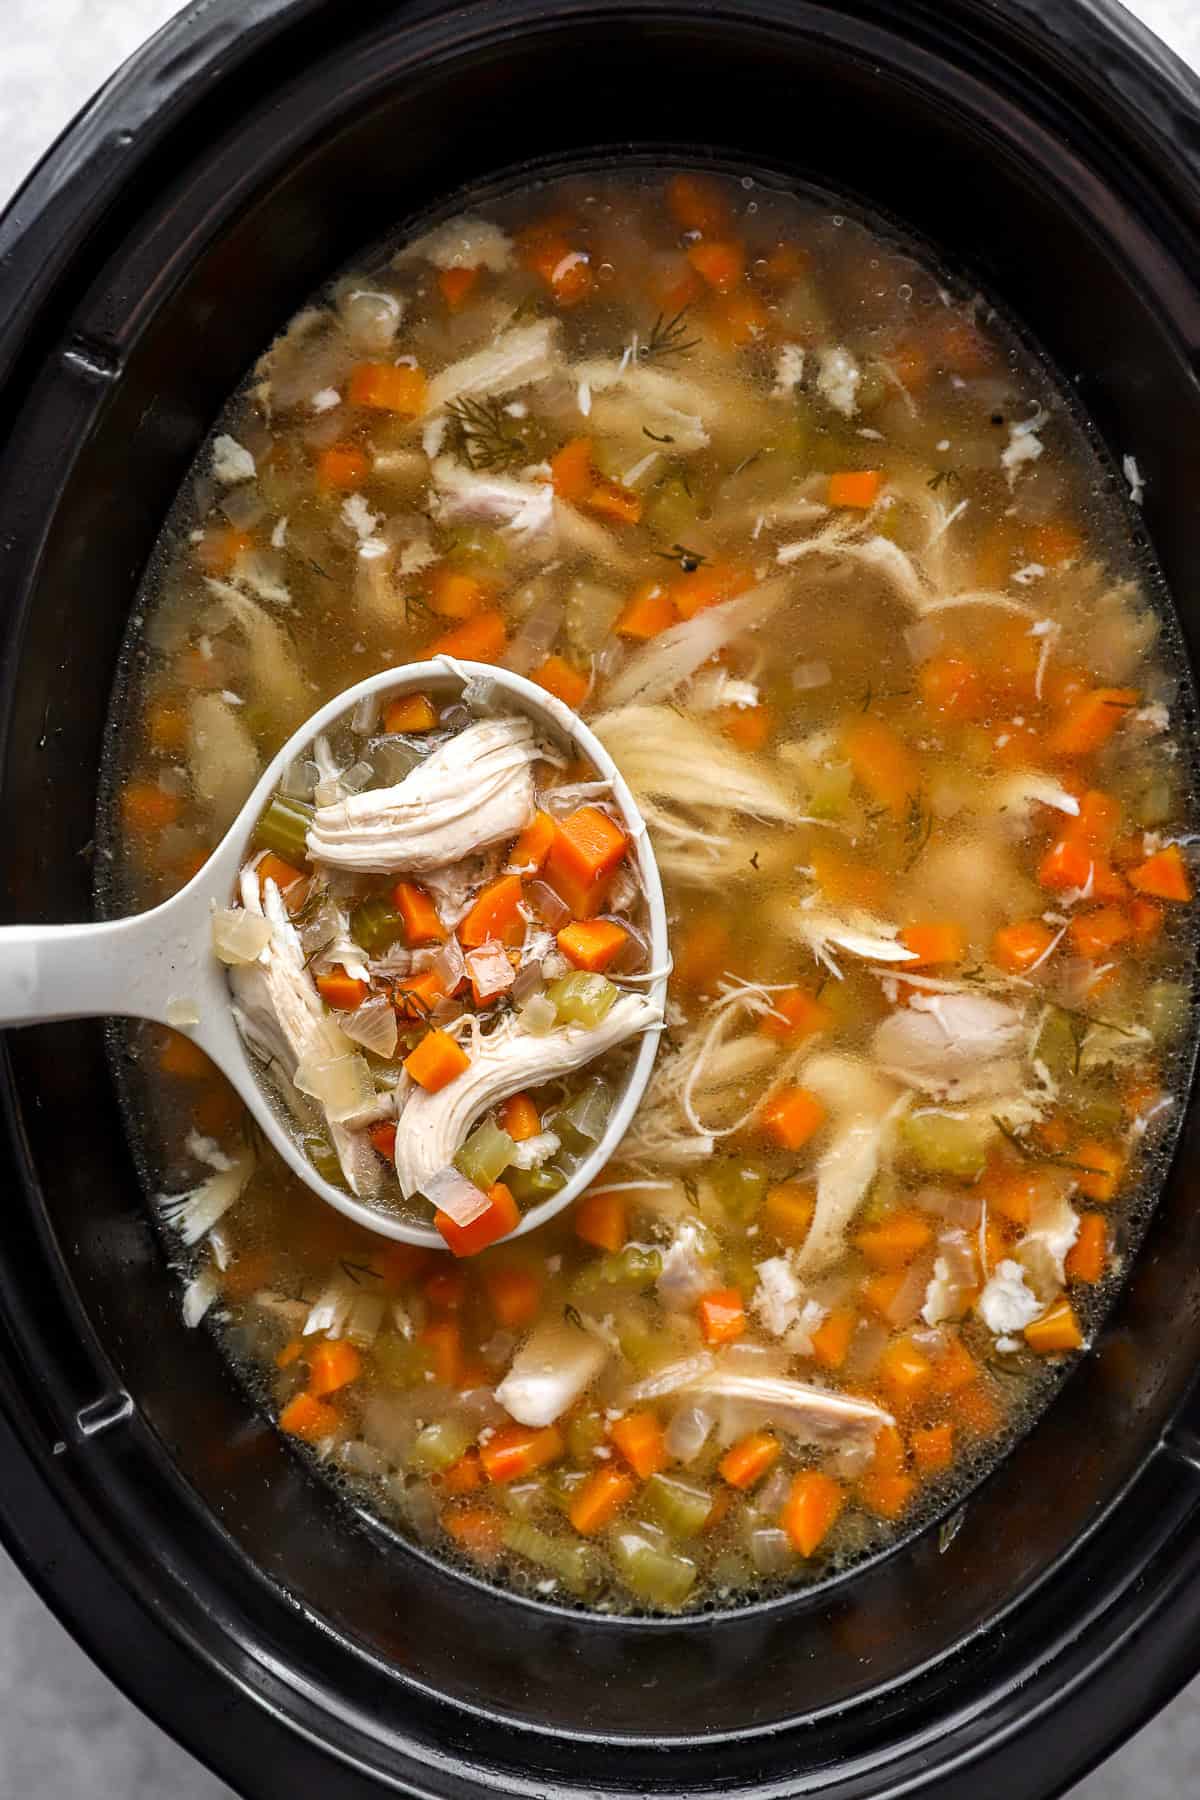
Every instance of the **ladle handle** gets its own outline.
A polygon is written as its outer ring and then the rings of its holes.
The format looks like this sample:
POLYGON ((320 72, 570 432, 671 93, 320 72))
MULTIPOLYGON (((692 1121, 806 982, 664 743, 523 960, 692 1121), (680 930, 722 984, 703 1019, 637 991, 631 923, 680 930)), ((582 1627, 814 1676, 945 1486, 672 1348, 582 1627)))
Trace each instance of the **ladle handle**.
POLYGON ((175 993, 161 954, 163 934, 155 912, 131 918, 91 924, 43 926, 14 926, 0 929, 0 1026, 8 1027, 97 1016, 134 1016, 166 1023, 169 1001, 188 997, 182 989, 175 993))

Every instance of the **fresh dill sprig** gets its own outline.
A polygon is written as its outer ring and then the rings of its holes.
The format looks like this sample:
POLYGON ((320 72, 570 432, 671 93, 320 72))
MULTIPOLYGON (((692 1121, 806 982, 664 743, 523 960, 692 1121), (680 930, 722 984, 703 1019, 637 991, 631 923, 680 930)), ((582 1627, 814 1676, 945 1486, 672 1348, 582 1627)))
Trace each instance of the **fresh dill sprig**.
POLYGON ((342 1258, 339 1263, 347 1278, 356 1285, 361 1285, 364 1277, 377 1280, 382 1279, 381 1273, 368 1264, 355 1262, 342 1258))
POLYGON ((471 468, 477 470, 503 470, 515 467, 529 460, 527 444, 519 429, 519 422, 506 412, 504 402, 498 397, 479 399, 463 396, 447 406, 459 447, 471 468))
POLYGON ((1105 1174, 1106 1171, 1029 1143, 1005 1120, 998 1115, 992 1115, 993 1121, 1007 1142, 1026 1159, 1045 1163, 1079 1173, 1096 1174, 1105 1174))
POLYGON ((905 820, 904 841, 910 851, 904 869, 911 870, 929 843, 934 829, 934 821, 932 813, 925 805, 919 791, 910 796, 905 820))
POLYGON ((962 482, 958 472, 952 468, 941 468, 929 479, 926 484, 929 489, 935 492, 946 485, 962 482))
POLYGON ((685 335, 689 327, 687 316, 689 308, 685 306, 668 319, 661 312, 657 317, 646 340, 638 344, 636 358, 642 362, 662 362, 676 356, 685 356, 700 343, 699 337, 689 338, 685 335))
POLYGON ((655 443, 667 445, 673 445, 675 441, 674 437, 667 435, 663 435, 655 434, 643 425, 642 430, 643 435, 650 440, 655 443))
POLYGON ((683 1174, 680 1179, 689 1205, 698 1210, 700 1205, 698 1185, 695 1178, 688 1174, 683 1174))
POLYGON ((583 1318, 577 1307, 570 1303, 566 1303, 563 1308, 563 1319, 569 1324, 580 1330, 585 1329, 583 1318))

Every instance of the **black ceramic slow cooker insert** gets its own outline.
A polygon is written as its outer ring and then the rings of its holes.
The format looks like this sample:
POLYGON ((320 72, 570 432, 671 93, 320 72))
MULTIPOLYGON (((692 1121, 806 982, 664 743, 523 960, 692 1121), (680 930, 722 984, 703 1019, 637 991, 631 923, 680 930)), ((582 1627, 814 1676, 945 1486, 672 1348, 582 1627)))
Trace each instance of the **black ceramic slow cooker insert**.
MULTIPOLYGON (((1025 323, 1071 380, 1116 457, 1133 452, 1147 481, 1144 517, 1196 664, 1200 620, 1200 94, 1183 68, 1109 0, 472 0, 456 5, 379 0, 206 0, 169 26, 82 114, 0 221, 0 788, 7 922, 88 917, 98 758, 118 644, 161 517, 226 396, 305 294, 357 250, 472 181, 633 151, 652 159, 725 157, 857 199, 904 221, 1025 323)), ((26 1572, 97 1660, 145 1709, 248 1796, 661 1795, 1042 1797, 1073 1782, 1194 1673, 1200 1537, 1200 1405, 1189 1391, 1200 1351, 1200 1236, 1195 1106, 1141 1255, 1099 1341, 1050 1411, 971 1501, 957 1536, 932 1533, 832 1587, 724 1615, 640 1622, 575 1616, 486 1589, 355 1521, 251 1410, 206 1333, 184 1330, 122 1133, 99 1027, 71 1024, 9 1034, 2 1073, 5 1203, 0 1215, 0 1526, 26 1572)))

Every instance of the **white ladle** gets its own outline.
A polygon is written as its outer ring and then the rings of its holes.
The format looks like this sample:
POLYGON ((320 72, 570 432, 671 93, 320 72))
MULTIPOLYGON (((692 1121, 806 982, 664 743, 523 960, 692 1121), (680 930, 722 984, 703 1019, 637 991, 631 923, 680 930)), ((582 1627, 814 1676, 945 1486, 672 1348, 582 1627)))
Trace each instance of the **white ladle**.
MULTIPOLYGON (((252 850, 256 824, 289 765, 323 732, 365 698, 421 691, 454 698, 470 680, 486 681, 558 743, 568 746, 607 782, 632 842, 648 908, 651 966, 650 998, 664 1001, 668 962, 666 919, 660 878, 648 833, 631 793, 604 746, 569 708, 537 685, 500 667, 442 658, 382 672, 346 690, 311 716, 276 754, 225 836, 196 875, 174 897, 146 913, 107 922, 64 926, 17 926, 0 929, 0 1025, 8 1027, 100 1016, 136 1017, 170 1025, 197 1044, 229 1080, 281 1157, 324 1200, 357 1223, 392 1239, 444 1249, 444 1241, 433 1228, 387 1212, 328 1182, 317 1172, 276 1110, 234 1021, 226 970, 212 951, 211 913, 233 899, 239 872, 252 850), (177 1024, 179 1006, 193 1006, 200 1016, 194 1026, 177 1024)), ((561 1190, 525 1213, 514 1237, 540 1226, 583 1191, 613 1154, 640 1103, 656 1054, 659 1032, 645 1032, 602 1139, 561 1190)))

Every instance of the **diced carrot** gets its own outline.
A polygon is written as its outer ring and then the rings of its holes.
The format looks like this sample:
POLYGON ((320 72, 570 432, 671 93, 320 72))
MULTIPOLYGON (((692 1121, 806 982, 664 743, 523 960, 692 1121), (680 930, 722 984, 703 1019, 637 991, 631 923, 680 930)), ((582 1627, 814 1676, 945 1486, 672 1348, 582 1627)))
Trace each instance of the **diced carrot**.
POLYGON ((857 1315, 851 1306, 833 1308, 819 1326, 810 1335, 815 1360, 827 1369, 838 1370, 844 1364, 857 1323, 857 1315))
POLYGON ((1080 811, 1067 828, 1067 835, 1095 851, 1109 852, 1120 828, 1121 816, 1121 804, 1115 796, 1095 789, 1085 791, 1079 803, 1080 811))
POLYGON ((421 692, 404 696, 389 702, 384 711, 383 718, 384 733, 416 734, 431 730, 437 724, 437 714, 429 697, 421 692))
POLYGON ((1164 909, 1145 899, 1138 897, 1129 904, 1128 915, 1131 933, 1135 942, 1142 945, 1152 943, 1161 932, 1165 919, 1164 909))
POLYGON ((892 727, 883 720, 868 714, 859 714, 842 729, 841 737, 842 747, 856 778, 876 804, 887 807, 895 816, 902 818, 908 813, 920 787, 920 772, 916 757, 892 727))
POLYGON ((176 822, 181 812, 182 802, 180 795, 168 792, 154 781, 129 781, 121 792, 121 811, 126 828, 132 832, 159 831, 176 822))
POLYGON ((917 1484, 914 1478, 906 1473, 899 1472, 890 1474, 867 1473, 858 1484, 858 1496, 864 1506, 877 1516, 892 1522, 899 1519, 907 1508, 916 1492, 917 1484))
POLYGON ((584 1195, 576 1205, 573 1216, 575 1234, 583 1241, 609 1252, 615 1252, 621 1249, 627 1241, 628 1231, 627 1209, 624 1195, 610 1190, 599 1189, 584 1195))
POLYGON ((518 837, 509 855, 507 866, 509 872, 532 874, 540 871, 544 865, 557 832, 556 822, 547 812, 539 811, 518 837))
POLYGON ((308 1389, 315 1397, 322 1398, 356 1380, 362 1371, 362 1358, 356 1347, 346 1339, 318 1341, 309 1352, 307 1358, 309 1373, 308 1389))
POLYGON ((306 877, 303 872, 273 853, 268 851, 261 859, 255 868, 259 879, 260 895, 269 879, 274 882, 280 894, 288 905, 287 895, 297 882, 306 882, 306 877))
POLYGON ((349 405, 414 417, 424 411, 427 385, 423 372, 414 366, 382 363, 361 363, 352 368, 347 387, 347 397, 349 405))
POLYGON ((383 1242, 373 1253, 373 1264, 379 1270, 382 1280, 390 1286, 402 1286, 413 1280, 427 1269, 435 1253, 425 1247, 395 1242, 383 1242))
POLYGON ((437 276, 438 287, 450 311, 457 311, 471 295, 481 276, 482 268, 478 267, 456 267, 439 270, 437 276))
POLYGON ((1086 1212, 1080 1216, 1078 1235, 1065 1260, 1064 1268, 1068 1280, 1094 1284, 1101 1280, 1107 1264, 1107 1225, 1102 1213, 1086 1212))
POLYGON ((933 1230, 928 1218, 915 1211, 895 1212, 878 1223, 864 1228, 853 1235, 852 1242, 869 1264, 876 1269, 893 1269, 905 1267, 932 1242, 933 1230))
POLYGON ((699 1299, 697 1310, 700 1328, 706 1343, 712 1346, 728 1343, 741 1336, 747 1326, 741 1291, 734 1287, 710 1291, 699 1299))
POLYGON ((211 575, 222 575, 230 573, 241 553, 251 550, 253 539, 249 532, 227 526, 220 529, 206 531, 196 547, 196 556, 201 565, 211 575))
POLYGON ((431 570, 425 586, 430 608, 441 617, 460 621, 474 618, 494 605, 497 590, 495 584, 483 580, 468 572, 443 564, 431 570))
MULTIPOLYGON (((981 1193, 986 1199, 991 1212, 1020 1230, 1028 1229, 1035 1211, 1052 1206, 1060 1190, 1060 1180, 1053 1170, 1028 1166, 1015 1167, 1008 1163, 986 1171, 981 1183, 981 1193)), ((1056 1154, 1059 1148, 1047 1142, 1046 1147, 1056 1154)))
POLYGON ((489 1209, 465 1226, 461 1226, 440 1210, 434 1213, 434 1224, 453 1254, 460 1257, 472 1256, 511 1233, 520 1222, 520 1211, 508 1187, 503 1182, 496 1182, 487 1192, 489 1209))
POLYGON ((583 503, 587 509, 598 517, 628 524, 638 524, 642 514, 642 498, 636 491, 597 473, 593 480, 591 490, 583 503))
POLYGON ((339 1423, 338 1411, 310 1392, 305 1391, 296 1395, 280 1413, 278 1423, 281 1430, 311 1443, 333 1434, 339 1423))
POLYGON ((681 619, 690 619, 698 612, 737 596, 754 584, 753 572, 739 564, 725 561, 704 562, 697 568, 684 571, 670 580, 667 591, 675 611, 681 619))
POLYGON ((913 340, 893 346, 884 360, 901 385, 910 392, 917 392, 927 384, 931 371, 930 357, 921 343, 913 340))
POLYGON ((832 1021, 832 1014, 809 990, 799 987, 782 990, 769 995, 771 1011, 762 1017, 759 1029, 764 1035, 783 1040, 796 1042, 828 1027, 832 1021))
POLYGON ((426 1278, 422 1291, 430 1306, 440 1311, 451 1312, 462 1310, 468 1295, 468 1284, 465 1272, 456 1266, 446 1266, 445 1258, 438 1258, 438 1264, 426 1278))
POLYGON ((891 1406, 898 1412, 909 1410, 925 1397, 932 1383, 934 1371, 932 1363, 912 1341, 903 1337, 892 1340, 884 1349, 877 1368, 877 1378, 891 1406))
POLYGON ((327 1005, 339 1010, 352 1010, 361 1005, 370 993, 369 982, 349 976, 343 967, 339 966, 329 972, 316 977, 316 987, 327 1005))
POLYGON ((777 1438, 765 1431, 756 1431, 739 1440, 732 1445, 719 1462, 718 1473, 731 1486, 740 1490, 747 1490, 758 1482, 777 1461, 781 1453, 781 1447, 777 1438))
POLYGON ((756 259, 753 272, 774 283, 789 283, 795 281, 808 270, 811 264, 811 256, 807 250, 795 244, 780 242, 764 258, 756 259))
POLYGON ((671 177, 666 190, 667 205, 672 216, 683 232, 695 232, 708 237, 718 237, 729 229, 732 222, 732 210, 723 188, 716 182, 703 176, 681 174, 671 177))
POLYGON ((665 321, 672 319, 699 300, 705 292, 705 284, 683 255, 675 253, 666 253, 651 260, 646 272, 647 293, 665 321))
POLYGON ((646 1480, 666 1466, 668 1455, 663 1430, 655 1415, 647 1411, 636 1411, 625 1415, 612 1423, 609 1433, 611 1440, 639 1479, 646 1480))
POLYGON ((618 634, 640 641, 649 640, 674 624, 677 618, 676 608, 666 585, 661 580, 648 580, 637 587, 616 621, 615 628, 618 634))
POLYGON ((434 1378, 440 1385, 457 1388, 463 1363, 462 1329, 454 1318, 438 1318, 425 1325, 420 1332, 418 1341, 429 1351, 434 1378))
POLYGON ((974 324, 964 319, 950 315, 942 321, 939 352, 942 363, 948 371, 969 377, 985 374, 994 362, 995 352, 991 343, 974 324))
POLYGON ((306 1347, 304 1338, 292 1338, 277 1354, 274 1359, 277 1368, 282 1369, 289 1367, 303 1356, 306 1347))
POLYGON ((373 1148, 387 1161, 394 1161, 396 1130, 395 1121, 384 1120, 369 1127, 368 1136, 373 1148))
POLYGON ((609 878, 628 852, 628 838, 616 822, 596 806, 584 806, 560 822, 545 863, 545 876, 578 918, 592 917, 599 909, 609 878))
POLYGON ((421 1040, 414 1050, 405 1058, 403 1066, 413 1081, 429 1092, 437 1092, 464 1072, 469 1065, 470 1059, 459 1043, 444 1031, 431 1029, 421 1040))
POLYGON ((575 921, 558 932, 556 940, 560 951, 576 968, 594 972, 603 971, 628 941, 628 932, 621 926, 610 920, 575 921))
POLYGON ((1082 1347, 1083 1335, 1070 1301, 1064 1296, 1054 1303, 1042 1316, 1025 1327, 1024 1336, 1030 1347, 1040 1354, 1065 1353, 1082 1347))
POLYGON ((953 1427, 949 1422, 919 1428, 912 1433, 911 1446, 915 1465, 922 1474, 928 1476, 944 1472, 953 1463, 954 1435, 953 1427))
POLYGON ((447 1533, 464 1553, 484 1562, 493 1561, 502 1551, 504 1544, 503 1519, 489 1506, 476 1505, 446 1509, 441 1516, 441 1522, 447 1533))
POLYGON ((1167 901, 1184 903, 1192 900, 1193 892, 1190 876, 1179 846, 1170 844, 1151 856, 1130 874, 1131 885, 1141 894, 1167 901))
POLYGON ((1086 1197, 1099 1202, 1106 1202, 1114 1198, 1124 1165, 1123 1153, 1115 1147, 1093 1139, 1088 1139, 1079 1143, 1071 1160, 1079 1167, 1078 1188, 1086 1197))
POLYGON ((401 880, 392 891, 392 903, 403 919, 406 943, 410 949, 444 942, 447 936, 433 901, 424 889, 413 883, 401 880))
POLYGON ((767 1101, 760 1110, 759 1117, 762 1127, 782 1148, 792 1151, 800 1149, 818 1131, 826 1116, 826 1108, 818 1098, 802 1087, 790 1086, 781 1089, 767 1101))
POLYGON ((1107 742, 1128 711, 1137 704, 1138 694, 1135 689, 1115 688, 1098 688, 1086 691, 1068 703, 1047 740, 1048 753, 1057 756, 1080 756, 1093 754, 1107 742))
POLYGON ((524 1142, 538 1135, 541 1129, 539 1114, 536 1106, 527 1093, 517 1093, 504 1100, 498 1110, 498 1121, 500 1128, 516 1142, 524 1142))
POLYGON ((1081 956, 1097 960, 1108 955, 1130 936, 1131 927, 1123 913, 1112 905, 1087 910, 1074 916, 1068 929, 1068 936, 1075 949, 1081 956))
POLYGON ((770 316, 761 298, 750 289, 743 287, 722 295, 715 293, 704 313, 704 321, 713 340, 723 350, 732 350, 745 347, 764 335, 770 323, 770 316))
POLYGON ((932 921, 913 924, 902 929, 899 935, 901 944, 917 956, 918 962, 906 967, 921 967, 953 964, 962 961, 966 953, 966 935, 961 925, 952 921, 932 921))
POLYGON ((960 652, 946 652, 930 658, 918 670, 918 685, 925 707, 930 711, 961 719, 977 718, 987 703, 983 682, 977 665, 960 652))
POLYGON ((868 911, 877 911, 886 904, 889 883, 881 870, 866 864, 846 851, 831 845, 816 845, 809 853, 809 860, 818 886, 826 898, 835 905, 856 906, 868 911))
POLYGON ((934 1391, 940 1394, 949 1395, 959 1392, 979 1379, 981 1368, 958 1337, 951 1339, 945 1350, 935 1364, 933 1383, 934 1391))
POLYGON ((511 945, 520 939, 524 931, 524 921, 519 910, 523 892, 522 878, 514 873, 501 876, 482 890, 459 925, 457 934, 464 949, 474 949, 492 940, 511 945))
POLYGON ((457 1496, 476 1491, 483 1485, 483 1474, 478 1450, 472 1446, 464 1455, 434 1478, 437 1485, 444 1494, 457 1496))
POLYGON ((1086 886, 1090 877, 1094 877, 1095 855, 1085 846, 1065 836, 1052 844, 1043 857, 1038 870, 1038 884, 1051 891, 1062 891, 1086 886))
POLYGON ((740 281, 745 269, 745 247, 737 241, 708 238, 689 246, 687 250, 688 261, 706 283, 721 294, 728 294, 740 281))
POLYGON ((557 497, 571 504, 582 504, 591 493, 596 473, 593 460, 591 438, 579 437, 568 441, 550 460, 552 484, 557 497))
POLYGON ((210 1076, 213 1072, 213 1067, 205 1052, 191 1040, 181 1033, 168 1030, 164 1044, 159 1054, 158 1065, 161 1071, 167 1075, 192 1079, 210 1076))
POLYGON ((721 729, 739 748, 753 753, 763 748, 771 732, 774 716, 770 708, 760 704, 752 706, 730 705, 717 709, 716 717, 721 729))
POLYGON ((321 451, 316 462, 316 479, 318 487, 328 492, 352 490, 362 485, 368 477, 370 466, 366 453, 354 445, 334 444, 321 451))
POLYGON ((675 946, 673 964, 673 980, 685 988, 700 992, 705 991, 726 966, 731 941, 728 925, 717 915, 710 914, 699 917, 686 926, 675 946))
POLYGON ((147 736, 150 747, 157 752, 176 753, 185 750, 188 742, 188 717, 185 707, 165 701, 156 701, 147 708, 147 736))
POLYGON ((518 252, 523 265, 541 278, 560 305, 571 306, 579 303, 593 290, 594 278, 588 256, 573 246, 565 228, 569 221, 549 220, 528 228, 517 236, 518 252))
POLYGON ((533 681, 573 710, 577 710, 586 698, 591 685, 590 677, 572 665, 563 657, 556 654, 546 659, 532 675, 533 681))
POLYGON ((488 611, 479 614, 434 640, 428 647, 428 656, 445 655, 488 663, 496 663, 503 653, 508 638, 502 615, 497 611, 488 611))
POLYGON ((500 1268, 487 1270, 483 1277, 483 1284, 490 1307, 498 1323, 509 1329, 518 1329, 530 1323, 536 1317, 541 1300, 542 1284, 538 1276, 529 1270, 521 1268, 500 1268))
POLYGON ((865 1308, 886 1322, 888 1312, 906 1278, 906 1271, 902 1269, 878 1272, 864 1279, 859 1289, 860 1297, 865 1308))
POLYGON ((1035 965, 1049 950, 1055 935, 1051 928, 1038 919, 1015 922, 999 929, 993 937, 991 951, 992 960, 999 967, 1011 973, 1024 973, 1035 965))
POLYGON ((883 484, 883 473, 876 470, 837 471, 828 477, 827 501, 830 507, 841 508, 868 509, 873 505, 883 484))
POLYGON ((792 1181, 773 1184, 768 1190, 763 1209, 763 1219, 769 1230, 783 1243, 796 1247, 803 1244, 810 1228, 815 1209, 815 1189, 809 1184, 792 1181))
POLYGON ((809 1470, 796 1475, 780 1516, 780 1523, 793 1547, 804 1557, 812 1556, 834 1526, 845 1505, 845 1491, 837 1481, 823 1472, 809 1470))
POLYGON ((904 1440, 898 1428, 890 1423, 879 1427, 875 1435, 874 1445, 870 1462, 868 1466, 869 1472, 876 1475, 890 1475, 904 1472, 908 1466, 904 1440))
POLYGON ((1047 567, 1059 567, 1076 559, 1082 551, 1083 541, 1078 528, 1066 519, 1050 519, 1027 528, 1025 534, 1026 547, 1032 560, 1047 567))
POLYGON ((417 976, 405 978, 396 983, 393 993, 393 1003, 401 1018, 411 1023, 427 1021, 438 1002, 445 997, 445 991, 436 974, 430 969, 417 976))
POLYGON ((596 1469, 576 1492, 568 1509, 568 1518, 574 1529, 582 1535, 593 1535, 608 1525, 636 1490, 636 1483, 633 1476, 618 1465, 609 1464, 596 1469))

